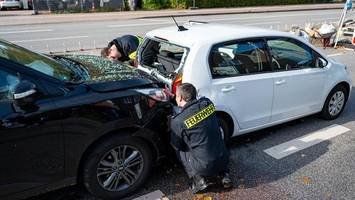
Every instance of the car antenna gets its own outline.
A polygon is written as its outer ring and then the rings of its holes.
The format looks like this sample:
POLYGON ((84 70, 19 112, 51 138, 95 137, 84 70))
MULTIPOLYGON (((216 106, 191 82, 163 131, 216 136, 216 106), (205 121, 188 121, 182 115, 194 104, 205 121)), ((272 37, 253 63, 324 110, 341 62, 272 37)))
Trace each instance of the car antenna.
POLYGON ((189 30, 183 26, 179 26, 176 21, 174 17, 175 16, 171 16, 174 22, 178 28, 178 31, 184 31, 189 30))

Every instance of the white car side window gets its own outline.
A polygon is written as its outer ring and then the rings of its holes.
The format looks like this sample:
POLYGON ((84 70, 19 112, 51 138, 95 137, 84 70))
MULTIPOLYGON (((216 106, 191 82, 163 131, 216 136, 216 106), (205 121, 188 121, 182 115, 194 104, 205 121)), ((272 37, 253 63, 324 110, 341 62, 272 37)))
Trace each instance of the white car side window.
POLYGON ((244 41, 233 43, 217 45, 212 49, 210 56, 210 65, 211 71, 213 78, 232 77, 234 76, 245 75, 260 73, 270 72, 271 68, 266 49, 265 45, 263 40, 253 40, 249 41, 244 41))
POLYGON ((279 39, 271 39, 267 41, 267 45, 269 46, 271 57, 273 70, 278 71, 294 70, 308 68, 312 68, 316 67, 315 60, 311 48, 306 45, 291 39, 285 38, 281 38, 279 39))

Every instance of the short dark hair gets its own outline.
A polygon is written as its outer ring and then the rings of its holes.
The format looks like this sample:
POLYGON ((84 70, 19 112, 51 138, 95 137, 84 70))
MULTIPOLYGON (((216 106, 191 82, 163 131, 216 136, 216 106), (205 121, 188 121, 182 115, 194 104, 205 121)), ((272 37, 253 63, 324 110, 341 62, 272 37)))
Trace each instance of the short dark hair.
POLYGON ((189 102, 190 102, 196 99, 197 93, 196 89, 192 84, 188 83, 182 83, 182 84, 178 86, 177 91, 181 96, 184 101, 189 102))

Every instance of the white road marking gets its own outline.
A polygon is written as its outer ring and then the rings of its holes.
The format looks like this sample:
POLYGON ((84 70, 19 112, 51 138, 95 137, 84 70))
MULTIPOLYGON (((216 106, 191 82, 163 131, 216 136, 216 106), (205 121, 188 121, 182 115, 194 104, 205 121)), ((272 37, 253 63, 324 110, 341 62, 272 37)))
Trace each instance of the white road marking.
POLYGON ((329 57, 334 57, 342 55, 344 55, 344 53, 337 53, 335 54, 331 54, 327 56, 329 57))
MULTIPOLYGON (((165 195, 159 190, 154 191, 152 192, 137 198, 133 199, 134 200, 158 200, 162 199, 165 195)), ((165 199, 167 199, 166 197, 165 199)))
POLYGON ((113 28, 117 28, 128 27, 143 26, 157 25, 168 24, 173 24, 174 22, 172 21, 170 22, 163 22, 147 23, 143 23, 131 24, 127 24, 113 25, 109 25, 106 27, 113 28))
POLYGON ((349 131, 351 130, 343 126, 335 124, 326 128, 292 140, 278 145, 265 150, 264 151, 264 152, 273 157, 277 159, 280 159, 307 148, 319 143, 340 135, 349 131))
POLYGON ((244 24, 249 26, 262 25, 270 25, 274 24, 272 25, 277 24, 281 24, 281 22, 279 21, 271 21, 267 22, 263 22, 257 23, 252 23, 244 24))
POLYGON ((87 38, 90 36, 69 36, 67 37, 60 37, 50 38, 34 39, 28 40, 24 40, 10 41, 13 43, 22 43, 31 42, 46 41, 62 40, 72 39, 87 38))
POLYGON ((0 32, 0 34, 12 34, 25 33, 29 33, 44 32, 50 32, 54 30, 52 29, 39 29, 37 30, 22 30, 10 31, 6 31, 0 32))
POLYGON ((145 18, 147 19, 139 19, 137 20, 142 21, 157 22, 171 22, 172 19, 167 20, 166 18, 166 20, 162 19, 151 19, 145 18))
POLYGON ((313 18, 310 20, 315 21, 325 21, 336 20, 336 21, 340 19, 338 18, 334 18, 336 17, 332 18, 313 18))

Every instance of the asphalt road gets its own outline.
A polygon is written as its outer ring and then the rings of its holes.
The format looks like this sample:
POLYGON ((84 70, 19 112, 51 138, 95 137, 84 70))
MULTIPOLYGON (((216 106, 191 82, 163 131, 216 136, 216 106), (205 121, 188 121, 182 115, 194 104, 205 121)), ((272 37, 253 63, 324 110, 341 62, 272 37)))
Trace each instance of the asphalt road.
MULTIPOLYGON (((136 34, 143 35, 148 31, 161 27, 174 25, 172 19, 168 18, 152 18, 150 19, 122 20, 71 23, 63 23, 32 25, 8 26, 2 26, 0 30, 0 37, 33 50, 44 52, 61 52, 73 50, 98 48, 106 46, 109 41, 118 36, 126 34, 136 34)), ((218 23, 236 24, 240 24, 282 30, 288 29, 291 25, 298 25, 304 27, 305 23, 335 22, 339 20, 342 10, 340 9, 332 10, 303 11, 285 12, 264 13, 244 14, 218 15, 183 17, 178 17, 177 20, 180 24, 185 22, 189 19, 218 23)))

